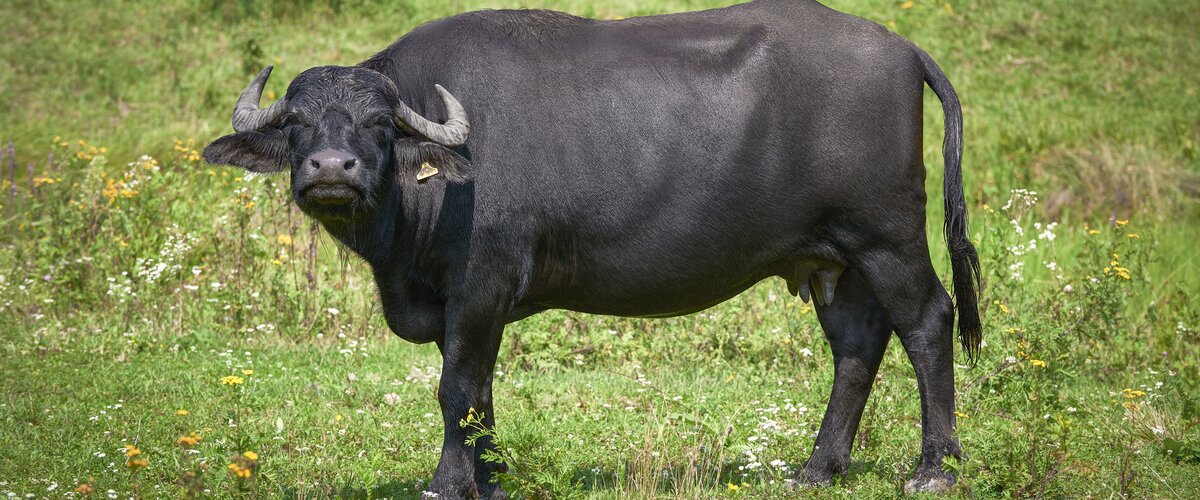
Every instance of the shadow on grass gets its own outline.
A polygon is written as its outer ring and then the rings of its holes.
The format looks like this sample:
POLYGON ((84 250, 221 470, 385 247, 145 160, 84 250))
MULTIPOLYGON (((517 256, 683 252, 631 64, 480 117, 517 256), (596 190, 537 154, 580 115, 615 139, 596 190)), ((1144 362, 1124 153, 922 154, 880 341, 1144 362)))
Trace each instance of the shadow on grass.
MULTIPOLYGON (((624 471, 578 467, 571 471, 569 482, 546 484, 538 479, 543 477, 533 471, 513 471, 511 478, 503 482, 505 490, 515 498, 566 498, 593 493, 623 494, 637 496, 661 496, 681 498, 696 495, 709 496, 715 491, 722 491, 730 484, 740 485, 748 482, 752 491, 777 488, 760 479, 749 480, 741 476, 736 464, 729 463, 716 470, 700 471, 685 465, 666 466, 652 470, 643 467, 632 474, 634 464, 624 471)), ((281 491, 283 498, 331 497, 355 499, 383 498, 404 499, 420 499, 427 480, 396 480, 382 483, 369 488, 331 487, 322 491, 300 491, 291 487, 281 491)), ((846 474, 835 478, 834 487, 844 487, 864 481, 881 480, 893 483, 897 480, 894 468, 881 460, 853 461, 846 474)), ((804 497, 804 489, 795 492, 804 497)))
POLYGON ((423 489, 428 483, 423 480, 401 480, 383 482, 367 488, 340 487, 331 485, 324 489, 316 490, 309 489, 301 490, 294 488, 282 488, 279 492, 281 498, 297 499, 318 498, 363 499, 376 499, 380 498, 399 499, 421 499, 423 489))

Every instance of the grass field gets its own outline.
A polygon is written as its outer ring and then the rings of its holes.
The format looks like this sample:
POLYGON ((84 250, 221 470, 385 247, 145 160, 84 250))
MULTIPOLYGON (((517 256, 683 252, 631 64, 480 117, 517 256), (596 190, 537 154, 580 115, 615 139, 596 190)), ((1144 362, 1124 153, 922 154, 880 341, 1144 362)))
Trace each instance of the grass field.
MULTIPOLYGON (((0 172, 0 496, 413 497, 427 485, 439 456, 441 420, 434 394, 441 366, 435 346, 413 346, 391 336, 380 316, 368 268, 345 256, 288 202, 286 177, 252 176, 203 164, 196 150, 227 130, 230 107, 253 73, 267 63, 278 66, 267 90, 280 95, 291 77, 313 65, 356 63, 423 21, 482 7, 548 7, 592 17, 638 16, 727 5, 726 1, 677 0, 372 2, 166 0, 100 3, 12 0, 0 6, 7 32, 0 40, 0 140, 6 144, 0 172)), ((984 270, 985 345, 978 367, 957 366, 959 433, 969 459, 947 464, 959 474, 958 496, 1195 498, 1200 492, 1200 268, 1194 244, 1200 236, 1200 40, 1194 31, 1200 3, 1166 1, 928 1, 836 0, 828 5, 886 25, 930 51, 954 83, 965 105, 967 197, 984 270)), ((791 492, 784 485, 809 454, 832 381, 832 360, 812 310, 772 279, 707 312, 664 320, 636 320, 551 311, 509 326, 497 370, 497 438, 513 472, 502 479, 509 492, 525 498, 898 497, 919 452, 919 403, 911 367, 896 341, 889 348, 860 429, 850 472, 829 488, 791 492)), ((926 112, 930 237, 941 242, 941 112, 926 112)), ((946 280, 950 267, 939 242, 934 262, 946 280)))

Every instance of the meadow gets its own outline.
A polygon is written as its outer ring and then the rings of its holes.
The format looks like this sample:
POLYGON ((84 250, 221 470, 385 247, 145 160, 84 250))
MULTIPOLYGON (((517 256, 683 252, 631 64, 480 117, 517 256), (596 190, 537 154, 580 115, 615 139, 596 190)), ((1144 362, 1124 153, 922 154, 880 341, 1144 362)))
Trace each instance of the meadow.
MULTIPOLYGON (((281 96, 289 79, 310 66, 359 62, 422 22, 477 8, 538 7, 602 19, 726 6, 730 0, 365 1, 195 0, 92 2, 12 0, 0 6, 6 29, 0 45, 0 391, 0 495, 11 498, 72 497, 416 497, 430 479, 439 455, 441 419, 434 394, 441 367, 436 347, 411 345, 391 336, 379 312, 368 268, 342 252, 289 202, 287 176, 256 176, 203 163, 198 150, 229 130, 228 116, 238 93, 262 65, 277 65, 266 97, 281 96)), ((1200 204, 1200 41, 1195 32, 1200 2, 1155 0, 903 1, 829 0, 829 6, 870 19, 914 41, 940 62, 964 102, 966 195, 984 272, 984 345, 978 366, 956 365, 959 434, 968 458, 946 464, 960 477, 952 495, 975 498, 1013 497, 1194 498, 1200 494, 1200 204)), ((496 373, 496 439, 511 472, 498 480, 517 498, 867 498, 900 496, 919 451, 919 401, 911 367, 898 342, 891 342, 864 416, 849 473, 827 488, 793 491, 785 485, 809 455, 832 382, 832 360, 813 311, 773 278, 708 311, 676 319, 640 320, 551 311, 508 326, 496 373)), ((936 97, 927 91, 925 125, 929 231, 936 267, 947 281, 950 267, 941 241, 941 115, 936 97)))

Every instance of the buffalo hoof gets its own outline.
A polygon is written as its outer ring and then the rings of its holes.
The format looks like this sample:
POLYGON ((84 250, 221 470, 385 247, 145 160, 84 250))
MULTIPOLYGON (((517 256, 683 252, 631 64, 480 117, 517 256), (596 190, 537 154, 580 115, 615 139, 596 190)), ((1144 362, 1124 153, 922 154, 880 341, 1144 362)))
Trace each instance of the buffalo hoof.
POLYGON ((806 469, 797 474, 794 480, 788 482, 788 488, 792 490, 798 490, 812 488, 826 487, 832 485, 832 481, 833 475, 828 472, 817 472, 806 469))
POLYGON ((954 475, 939 469, 930 470, 918 471, 911 480, 906 483, 904 489, 905 494, 912 495, 919 493, 946 493, 956 482, 954 475))
POLYGON ((819 458, 811 458, 806 464, 803 470, 798 472, 795 479, 790 485, 793 489, 809 487, 824 487, 832 485, 835 476, 845 473, 849 469, 849 464, 848 460, 823 460, 819 458))
POLYGON ((466 487, 454 487, 450 485, 440 484, 435 480, 428 490, 422 492, 421 498, 428 499, 457 500, 472 500, 481 498, 473 482, 468 482, 466 487))
POLYGON ((479 488, 481 493, 480 498, 494 500, 507 500, 510 496, 498 485, 489 483, 485 486, 479 488))

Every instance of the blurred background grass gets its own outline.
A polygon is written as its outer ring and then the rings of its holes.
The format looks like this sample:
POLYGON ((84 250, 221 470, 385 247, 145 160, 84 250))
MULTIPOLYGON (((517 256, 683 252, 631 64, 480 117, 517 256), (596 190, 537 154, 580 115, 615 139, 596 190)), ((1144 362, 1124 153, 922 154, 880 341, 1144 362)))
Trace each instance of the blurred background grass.
MULTIPOLYGON (((1105 0, 1084 2, 1042 1, 905 2, 874 0, 835 0, 827 5, 877 21, 918 43, 939 60, 963 98, 966 127, 966 174, 969 201, 993 204, 1015 186, 1038 190, 1046 199, 1051 217, 1098 221, 1131 216, 1167 223, 1186 242, 1197 236, 1200 159, 1200 99, 1195 81, 1200 71, 1200 47, 1194 21, 1200 13, 1197 2, 1105 0)), ((268 63, 278 66, 268 90, 281 94, 293 75, 311 66, 360 62, 419 23, 476 8, 554 8, 585 16, 607 18, 726 6, 728 1, 682 0, 443 1, 180 0, 109 3, 18 1, 6 2, 7 34, 0 42, 0 101, 6 116, 0 122, 0 140, 15 142, 19 165, 42 159, 54 135, 109 147, 112 164, 122 164, 144 153, 158 156, 169 151, 173 140, 191 138, 202 143, 227 131, 230 103, 255 71, 268 63)), ((936 146, 941 125, 934 118, 926 145, 936 146)), ((1171 267, 1195 267, 1188 262, 1168 251, 1171 267)), ((931 185, 940 178, 940 168, 931 168, 931 185)), ((928 164, 940 165, 939 155, 931 151, 928 164)), ((931 218, 940 217, 938 204, 931 204, 931 218)), ((1195 275, 1176 277, 1197 285, 1195 275)))

